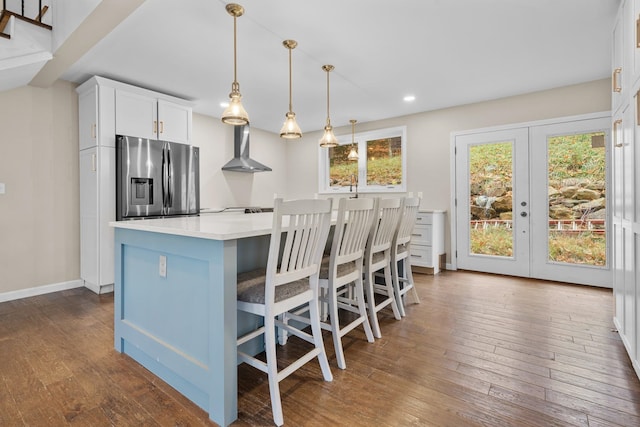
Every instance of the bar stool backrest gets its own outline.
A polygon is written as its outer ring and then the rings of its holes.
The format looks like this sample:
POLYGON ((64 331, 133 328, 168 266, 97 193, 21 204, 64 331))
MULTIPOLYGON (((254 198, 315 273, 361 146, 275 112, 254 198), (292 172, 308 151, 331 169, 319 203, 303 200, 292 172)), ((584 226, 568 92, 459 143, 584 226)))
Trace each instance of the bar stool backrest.
POLYGON ((275 296, 275 288, 280 285, 289 283, 318 274, 324 247, 330 229, 332 200, 315 199, 305 200, 296 200, 284 202, 280 199, 276 199, 274 207, 274 219, 267 265, 265 300, 268 306, 274 302, 275 296), (285 235, 283 246, 280 242, 285 235))
POLYGON ((370 259, 374 254, 387 250, 391 248, 392 241, 396 231, 400 216, 402 199, 398 198, 389 198, 387 199, 377 199, 377 206, 378 218, 374 219, 367 244, 366 253, 366 257, 370 259))
POLYGON ((408 244, 411 239, 411 235, 414 228, 420 203, 420 199, 416 197, 412 197, 403 199, 403 204, 401 212, 401 216, 394 240, 395 246, 404 245, 408 244))
POLYGON ((331 261, 332 265, 339 265, 358 260, 362 261, 367 240, 370 232, 374 217, 375 200, 370 198, 348 199, 344 198, 339 201, 338 215, 335 228, 331 251, 331 261))

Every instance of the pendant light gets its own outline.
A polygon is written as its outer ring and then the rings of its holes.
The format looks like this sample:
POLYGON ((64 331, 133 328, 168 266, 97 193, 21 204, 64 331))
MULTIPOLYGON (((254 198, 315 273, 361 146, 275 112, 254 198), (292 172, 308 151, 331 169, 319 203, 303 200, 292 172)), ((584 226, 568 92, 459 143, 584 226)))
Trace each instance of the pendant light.
POLYGON ((330 122, 329 109, 329 73, 334 69, 334 65, 323 65, 322 68, 327 74, 327 118, 326 125, 324 128, 324 133, 322 137, 319 142, 320 146, 328 148, 335 147, 339 144, 333 132, 333 129, 330 122))
POLYGON ((352 144, 351 149, 348 155, 347 159, 351 161, 356 161, 360 158, 359 157, 355 144, 355 123, 358 121, 354 119, 351 119, 350 122, 352 125, 352 144))
POLYGON ((295 114, 292 109, 292 63, 291 59, 292 51, 297 45, 296 40, 286 40, 282 43, 289 51, 289 110, 286 115, 286 119, 280 131, 280 137, 287 139, 296 139, 302 137, 302 132, 295 119, 295 114))
POLYGON ((236 31, 236 19, 244 14, 244 8, 238 4, 230 3, 226 5, 226 10, 234 19, 234 80, 232 84, 232 90, 230 94, 229 106, 224 111, 221 118, 222 122, 231 125, 245 125, 249 123, 249 117, 241 102, 241 95, 239 89, 239 84, 237 81, 237 51, 236 46, 237 42, 236 31))

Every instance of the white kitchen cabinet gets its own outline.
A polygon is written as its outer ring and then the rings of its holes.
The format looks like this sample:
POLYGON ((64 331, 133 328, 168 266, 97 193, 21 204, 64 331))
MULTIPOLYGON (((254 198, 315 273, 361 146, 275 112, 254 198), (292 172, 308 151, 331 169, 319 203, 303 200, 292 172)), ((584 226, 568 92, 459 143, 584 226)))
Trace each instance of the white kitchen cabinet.
POLYGON ((624 251, 624 258, 623 262, 624 266, 624 300, 625 304, 624 311, 624 322, 623 326, 625 341, 630 358, 635 361, 636 370, 638 367, 638 362, 636 350, 636 342, 639 329, 637 318, 637 313, 638 309, 637 305, 636 294, 638 292, 636 280, 635 255, 635 244, 636 240, 632 228, 628 227, 624 229, 623 243, 624 251))
POLYGON ((153 132, 153 120, 157 123, 159 111, 162 111, 163 125, 155 128, 166 131, 173 129, 167 136, 159 135, 163 139, 190 144, 192 112, 187 102, 176 98, 96 76, 77 87, 79 112, 80 230, 80 275, 86 287, 97 293, 112 292, 114 282, 114 253, 113 230, 109 225, 109 221, 115 221, 116 206, 116 193, 115 136, 121 128, 128 130, 124 134, 157 139, 153 132), (174 122, 178 124, 175 128, 167 125, 174 122), (143 129, 150 133, 141 135, 143 129))
POLYGON ((111 179, 115 170, 115 149, 111 147, 103 147, 98 146, 80 151, 80 191, 81 207, 80 211, 81 259, 81 277, 86 287, 97 293, 112 292, 114 280, 113 259, 113 229, 107 224, 115 219, 115 183, 111 179))
POLYGON ((160 98, 148 94, 118 89, 116 93, 116 134, 190 144, 191 136, 191 122, 192 112, 191 107, 168 98, 160 98))
POLYGON ((612 167, 611 199, 612 231, 612 260, 614 303, 615 310, 614 323, 625 346, 637 375, 640 376, 640 286, 638 279, 640 228, 640 216, 638 212, 640 205, 640 179, 639 174, 640 158, 639 149, 635 148, 640 141, 640 121, 638 115, 640 111, 640 54, 638 26, 640 22, 640 0, 627 0, 621 2, 619 12, 613 32, 612 85, 613 94, 612 99, 613 116, 611 145, 612 167))
POLYGON ((79 94, 79 149, 81 150, 93 147, 99 145, 115 147, 115 136, 113 123, 111 123, 107 120, 101 120, 101 117, 107 117, 112 116, 115 108, 114 88, 102 86, 93 86, 79 94))
POLYGON ((440 270, 440 257, 444 252, 444 223, 445 211, 423 210, 419 210, 411 239, 411 264, 414 271, 419 272, 423 271, 422 268, 432 269, 433 274, 437 274, 440 270))
POLYGON ((640 0, 629 0, 627 1, 623 10, 623 14, 626 18, 624 26, 630 30, 625 31, 625 41, 628 40, 627 47, 624 48, 628 50, 628 62, 630 69, 628 83, 631 87, 637 82, 640 77, 640 47, 640 32, 638 32, 640 24, 640 0))
POLYGON ((163 99, 158 99, 158 139, 174 142, 187 143, 191 143, 192 115, 192 111, 191 107, 182 105, 163 99))
POLYGON ((624 58, 625 54, 624 47, 624 26, 625 22, 623 13, 625 8, 621 7, 617 15, 613 31, 613 47, 612 68, 612 72, 611 76, 612 80, 612 94, 611 98, 612 102, 612 110, 616 111, 621 104, 623 97, 623 90, 626 87, 622 85, 623 75, 626 71, 624 68, 625 63, 624 58))

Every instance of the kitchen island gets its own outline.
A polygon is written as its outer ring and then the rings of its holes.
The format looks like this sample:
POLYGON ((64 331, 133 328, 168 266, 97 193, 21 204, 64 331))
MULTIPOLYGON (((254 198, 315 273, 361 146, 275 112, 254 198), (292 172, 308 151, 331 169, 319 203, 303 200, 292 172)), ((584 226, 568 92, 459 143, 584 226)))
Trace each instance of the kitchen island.
MULTIPOLYGON (((187 217, 110 222, 115 231, 114 339, 116 351, 127 354, 209 413, 210 419, 224 427, 237 419, 237 356, 236 341, 239 331, 250 330, 259 319, 248 314, 238 315, 236 308, 236 273, 266 265, 272 222, 272 213, 234 214, 208 214, 197 217, 187 217)), ((256 348, 246 350, 255 353, 261 351, 260 343, 246 343, 256 348)))

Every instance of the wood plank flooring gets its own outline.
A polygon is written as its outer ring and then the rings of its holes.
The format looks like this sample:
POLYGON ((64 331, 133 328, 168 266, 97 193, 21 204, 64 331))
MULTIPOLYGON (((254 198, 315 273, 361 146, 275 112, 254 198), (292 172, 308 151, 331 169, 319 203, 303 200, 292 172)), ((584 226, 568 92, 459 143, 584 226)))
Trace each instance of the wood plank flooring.
MULTIPOLYGON (((361 329, 344 337, 347 370, 337 369, 330 335, 324 335, 335 381, 324 382, 317 362, 311 362, 280 383, 285 422, 289 426, 575 426, 640 426, 640 384, 612 323, 613 300, 611 290, 467 272, 444 272, 437 276, 415 275, 421 304, 408 304, 406 318, 397 322, 388 311, 381 314, 382 339, 368 344, 361 329)), ((206 413, 132 360, 113 350, 113 295, 98 296, 83 288, 0 304, 0 426, 138 426, 213 426, 206 413)), ((239 419, 234 425, 273 425, 266 375, 243 364, 239 369, 239 419)), ((284 363, 307 348, 293 337, 278 353, 284 363)))

